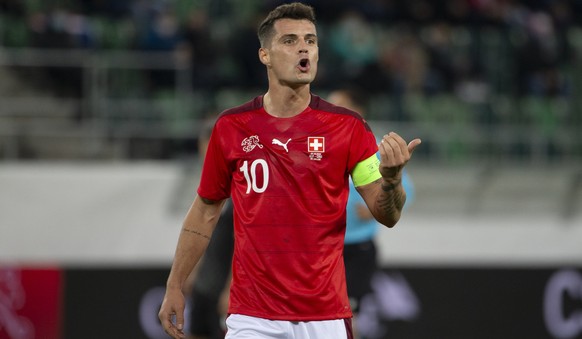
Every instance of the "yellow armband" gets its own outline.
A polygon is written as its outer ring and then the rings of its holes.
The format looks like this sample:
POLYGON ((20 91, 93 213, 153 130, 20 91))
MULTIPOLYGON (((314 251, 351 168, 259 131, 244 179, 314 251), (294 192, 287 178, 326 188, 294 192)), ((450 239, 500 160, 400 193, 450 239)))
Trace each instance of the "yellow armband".
POLYGON ((358 163, 354 168, 351 174, 354 186, 360 186, 368 184, 382 177, 379 171, 379 166, 380 162, 376 154, 374 154, 368 158, 358 163))

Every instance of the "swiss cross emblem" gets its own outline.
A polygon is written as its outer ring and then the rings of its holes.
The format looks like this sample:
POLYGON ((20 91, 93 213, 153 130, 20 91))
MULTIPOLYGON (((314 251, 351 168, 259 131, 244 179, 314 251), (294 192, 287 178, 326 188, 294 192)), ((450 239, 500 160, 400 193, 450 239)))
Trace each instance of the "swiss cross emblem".
POLYGON ((325 138, 323 137, 308 137, 308 152, 313 153, 323 153, 325 150, 325 138))

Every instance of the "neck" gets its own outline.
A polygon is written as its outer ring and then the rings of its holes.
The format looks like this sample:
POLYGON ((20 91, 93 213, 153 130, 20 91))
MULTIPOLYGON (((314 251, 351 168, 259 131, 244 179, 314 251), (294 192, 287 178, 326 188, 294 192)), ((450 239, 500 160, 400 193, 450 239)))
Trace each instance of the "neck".
POLYGON ((265 111, 271 115, 278 117, 292 117, 304 111, 310 103, 311 97, 309 84, 304 86, 301 86, 295 89, 288 87, 284 87, 276 88, 270 87, 267 93, 263 97, 263 104, 265 111))

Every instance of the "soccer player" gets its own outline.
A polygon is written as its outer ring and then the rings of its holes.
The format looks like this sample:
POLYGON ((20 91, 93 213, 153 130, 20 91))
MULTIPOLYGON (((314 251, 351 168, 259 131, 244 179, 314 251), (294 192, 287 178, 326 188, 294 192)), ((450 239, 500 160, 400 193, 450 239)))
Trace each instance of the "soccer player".
POLYGON ((351 338, 351 312, 347 295, 344 266, 342 258, 349 175, 376 219, 391 228, 399 221, 406 196, 401 184, 402 170, 421 141, 416 138, 408 144, 394 131, 384 135, 379 145, 369 127, 357 113, 333 105, 311 93, 310 86, 317 72, 318 54, 318 40, 313 9, 305 4, 293 3, 276 7, 259 26, 258 34, 261 46, 258 52, 259 59, 266 67, 269 86, 266 93, 238 107, 227 110, 217 119, 210 140, 197 193, 183 223, 159 316, 165 331, 174 338, 183 338, 184 310, 185 305, 182 284, 204 252, 225 200, 230 196, 234 206, 234 225, 235 239, 226 338, 334 338, 351 338))

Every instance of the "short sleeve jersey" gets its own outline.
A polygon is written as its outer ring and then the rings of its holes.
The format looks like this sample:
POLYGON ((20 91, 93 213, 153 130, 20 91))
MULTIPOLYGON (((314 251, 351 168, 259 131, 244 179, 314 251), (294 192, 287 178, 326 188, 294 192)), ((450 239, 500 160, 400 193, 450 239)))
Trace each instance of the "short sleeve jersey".
POLYGON ((223 112, 216 121, 210 140, 198 190, 200 197, 219 201, 230 196, 234 205, 234 221, 235 245, 233 259, 233 274, 229 310, 230 314, 241 314, 275 320, 304 321, 348 318, 352 316, 347 296, 343 260, 343 245, 346 222, 349 174, 357 163, 370 157, 378 150, 374 135, 367 124, 357 113, 331 104, 312 94, 309 106, 295 117, 283 118, 271 116, 264 110, 262 95, 243 105, 223 112))

